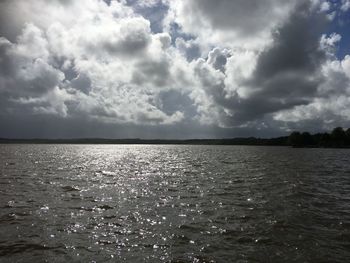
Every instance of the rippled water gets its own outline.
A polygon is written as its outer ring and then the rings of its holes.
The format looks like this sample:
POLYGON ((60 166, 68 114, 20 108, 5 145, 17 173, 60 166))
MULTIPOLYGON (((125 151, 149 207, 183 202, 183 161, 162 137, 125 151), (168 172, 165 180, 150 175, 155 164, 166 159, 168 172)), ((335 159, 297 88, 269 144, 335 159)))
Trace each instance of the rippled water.
POLYGON ((121 145, 0 145, 0 262, 196 262, 350 262, 350 150, 330 149, 295 149, 279 147, 206 146, 121 145))

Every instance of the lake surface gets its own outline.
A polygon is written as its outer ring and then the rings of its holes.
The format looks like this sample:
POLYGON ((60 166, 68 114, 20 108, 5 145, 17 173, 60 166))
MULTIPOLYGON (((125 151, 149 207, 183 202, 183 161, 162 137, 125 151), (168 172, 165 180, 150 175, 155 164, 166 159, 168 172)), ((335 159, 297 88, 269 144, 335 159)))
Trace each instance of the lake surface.
POLYGON ((350 262, 350 150, 340 149, 295 149, 284 147, 141 145, 0 145, 0 262, 350 262))

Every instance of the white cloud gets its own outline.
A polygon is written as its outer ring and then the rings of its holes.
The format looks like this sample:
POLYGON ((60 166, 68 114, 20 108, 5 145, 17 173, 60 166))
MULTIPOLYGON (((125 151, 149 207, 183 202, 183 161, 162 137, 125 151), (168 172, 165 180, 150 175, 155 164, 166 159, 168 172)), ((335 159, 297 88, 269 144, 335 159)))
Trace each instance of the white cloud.
POLYGON ((216 1, 206 0, 202 1, 198 0, 193 0, 185 1, 179 0, 169 1, 170 7, 170 11, 165 23, 165 27, 170 27, 173 22, 178 23, 184 32, 199 37, 201 43, 205 46, 210 46, 229 47, 233 48, 238 47, 252 48, 261 50, 266 45, 270 42, 271 31, 278 25, 282 24, 288 16, 288 14, 294 7, 297 1, 285 1, 275 0, 261 1, 255 0, 251 1, 241 0, 224 0, 216 1))
MULTIPOLYGON (((151 126, 190 123, 220 127, 237 127, 266 128, 269 120, 276 125, 275 130, 286 123, 323 118, 328 124, 330 119, 348 120, 350 64, 350 55, 339 61, 334 54, 341 38, 339 34, 322 35, 326 17, 333 7, 329 1, 317 0, 288 1, 278 0, 259 1, 227 0, 214 1, 206 0, 174 0, 134 1, 132 6, 123 1, 112 1, 109 5, 105 1, 93 0, 80 1, 72 0, 55 0, 50 2, 42 0, 0 1, 0 30, 0 108, 7 114, 51 115, 66 118, 80 118, 100 123, 147 125, 151 126), (156 9, 159 4, 170 6, 164 22, 164 32, 158 33, 152 32, 152 21, 136 12, 134 7, 156 9), (309 34, 311 26, 314 34, 309 34)), ((342 10, 348 1, 342 1, 342 10)))
POLYGON ((325 126, 320 128, 327 129, 332 128, 332 126, 342 125, 342 122, 348 124, 350 120, 350 57, 346 56, 343 60, 338 60, 335 58, 326 62, 322 67, 322 74, 324 77, 324 81, 318 88, 317 94, 309 104, 297 106, 290 110, 282 111, 275 114, 274 119, 279 121, 288 122, 292 122, 311 121, 318 120, 324 123, 325 126))
MULTIPOLYGON (((102 1, 87 0, 83 7, 76 1, 69 1, 64 4, 55 1, 50 3, 27 1, 16 2, 16 7, 31 21, 17 37, 17 41, 13 43, 2 37, 3 45, 8 45, 8 59, 14 62, 13 75, 9 76, 13 84, 12 97, 16 93, 17 99, 12 101, 26 106, 31 105, 34 113, 58 114, 65 117, 78 114, 88 116, 110 122, 122 122, 160 124, 168 124, 181 121, 184 115, 179 110, 170 115, 165 114, 153 104, 153 97, 161 91, 176 88, 179 83, 176 79, 181 62, 172 61, 179 57, 176 50, 170 50, 171 38, 167 33, 157 34, 151 33, 149 21, 133 13, 132 9, 117 1, 112 1, 110 7, 102 1), (78 76, 66 80, 67 71, 71 71, 78 76), (42 15, 35 16, 35 12, 40 6, 42 15), (36 94, 29 93, 30 88, 38 90, 36 94), (170 56, 171 51, 176 54, 170 56)), ((4 84, 0 87, 4 89, 9 87, 4 84)))
POLYGON ((331 7, 331 4, 327 1, 325 1, 321 3, 320 7, 320 11, 325 12, 329 11, 331 7))
POLYGON ((346 55, 342 61, 341 60, 341 64, 345 74, 350 78, 350 55, 346 55))
POLYGON ((320 41, 320 47, 328 53, 328 55, 334 55, 337 43, 341 41, 342 36, 336 33, 333 33, 328 36, 325 34, 322 35, 320 41))
POLYGON ((350 8, 350 0, 342 0, 341 3, 342 1, 341 9, 344 13, 345 12, 349 10, 350 8))

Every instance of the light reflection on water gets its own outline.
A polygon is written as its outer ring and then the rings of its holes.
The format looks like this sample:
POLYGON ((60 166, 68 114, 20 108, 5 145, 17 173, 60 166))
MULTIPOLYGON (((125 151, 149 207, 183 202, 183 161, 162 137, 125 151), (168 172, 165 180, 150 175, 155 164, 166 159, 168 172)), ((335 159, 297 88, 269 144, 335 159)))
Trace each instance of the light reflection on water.
POLYGON ((273 147, 215 146, 119 145, 0 145, 0 234, 0 261, 9 262, 63 262, 107 262, 123 261, 132 262, 286 262, 310 261, 315 262, 346 262, 350 255, 350 179, 349 150, 311 149, 296 149, 273 147))

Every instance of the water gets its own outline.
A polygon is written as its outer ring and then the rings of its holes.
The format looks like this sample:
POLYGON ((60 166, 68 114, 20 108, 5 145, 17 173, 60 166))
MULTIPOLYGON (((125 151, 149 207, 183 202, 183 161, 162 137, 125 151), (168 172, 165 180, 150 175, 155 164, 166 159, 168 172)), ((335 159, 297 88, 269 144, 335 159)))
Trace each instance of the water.
POLYGON ((332 149, 295 149, 279 147, 127 145, 0 145, 0 262, 350 262, 350 150, 332 149))

